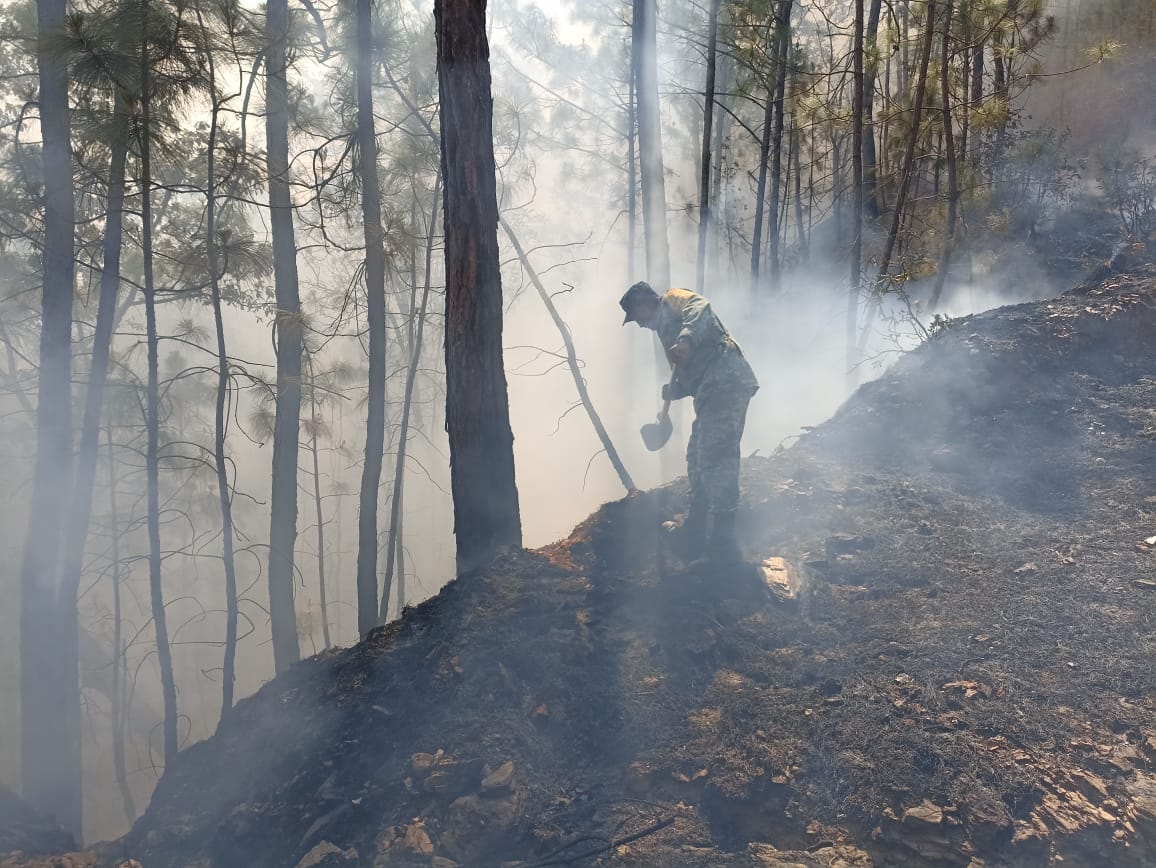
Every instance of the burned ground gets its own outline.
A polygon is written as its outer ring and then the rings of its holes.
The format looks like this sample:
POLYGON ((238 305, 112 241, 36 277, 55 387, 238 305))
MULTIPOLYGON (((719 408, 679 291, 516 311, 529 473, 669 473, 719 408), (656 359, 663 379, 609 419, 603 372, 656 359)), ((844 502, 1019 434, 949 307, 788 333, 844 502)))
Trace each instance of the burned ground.
POLYGON ((239 705, 214 738, 183 751, 130 835, 103 850, 106 860, 132 856, 146 867, 245 866, 570 865, 949 865, 1147 865, 1156 859, 1156 277, 1136 273, 1050 301, 995 310, 953 323, 851 398, 833 419, 772 456, 744 462, 743 543, 757 568, 712 575, 689 572, 660 546, 660 522, 682 508, 679 484, 609 504, 555 546, 510 556, 481 574, 464 577, 358 646, 306 660, 239 705), (771 573, 796 579, 791 594, 764 581, 771 573))

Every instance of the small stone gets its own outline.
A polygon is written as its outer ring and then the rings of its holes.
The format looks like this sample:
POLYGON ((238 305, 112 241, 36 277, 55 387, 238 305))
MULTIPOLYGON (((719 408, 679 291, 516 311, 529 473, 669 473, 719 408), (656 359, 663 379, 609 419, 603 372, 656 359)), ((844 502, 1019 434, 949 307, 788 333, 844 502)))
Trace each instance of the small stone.
POLYGON ((925 799, 921 804, 910 808, 904 811, 902 823, 907 824, 920 824, 938 826, 942 824, 944 819, 944 809, 925 799))
POLYGON ((845 532, 832 534, 826 541, 826 552, 828 556, 849 555, 874 548, 876 542, 872 538, 845 532))
POLYGON ((784 558, 778 557, 772 557, 764 560, 762 566, 765 582, 767 587, 775 597, 782 601, 792 601, 798 598, 802 585, 800 574, 793 564, 784 558))
POLYGON ((485 777, 482 782, 482 790, 486 792, 508 789, 512 780, 514 773, 514 763, 511 761, 507 761, 485 777))
POLYGON ((624 786, 629 793, 637 796, 647 794, 653 785, 655 776, 655 768, 646 762, 633 762, 627 768, 624 775, 624 786))
POLYGON ((450 859, 439 856, 434 856, 431 863, 431 868, 458 868, 458 863, 450 859))
POLYGON ((404 838, 404 844, 406 848, 421 855, 432 855, 434 851, 433 844, 421 821, 416 821, 407 827, 404 838))
POLYGON ((437 761, 435 755, 427 753, 415 753, 411 758, 411 768, 415 773, 419 773, 428 771, 434 766, 437 761))

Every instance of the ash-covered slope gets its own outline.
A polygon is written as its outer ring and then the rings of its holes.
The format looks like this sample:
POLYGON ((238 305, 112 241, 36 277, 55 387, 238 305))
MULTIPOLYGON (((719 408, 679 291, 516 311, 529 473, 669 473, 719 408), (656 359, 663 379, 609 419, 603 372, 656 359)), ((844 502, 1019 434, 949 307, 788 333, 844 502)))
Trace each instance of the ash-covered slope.
POLYGON ((303 662, 240 705, 214 738, 182 752, 132 833, 112 849, 146 866, 518 865, 609 864, 634 865, 1046 865, 1059 854, 1067 865, 1156 865, 1156 588, 1156 426, 1156 278, 1138 274, 1053 301, 1007 308, 959 321, 852 397, 833 419, 784 452, 745 462, 743 534, 748 554, 803 584, 794 600, 769 592, 761 570, 700 577, 659 553, 659 522, 680 509, 679 486, 609 504, 560 544, 505 559, 482 575, 464 578, 359 646, 303 662))

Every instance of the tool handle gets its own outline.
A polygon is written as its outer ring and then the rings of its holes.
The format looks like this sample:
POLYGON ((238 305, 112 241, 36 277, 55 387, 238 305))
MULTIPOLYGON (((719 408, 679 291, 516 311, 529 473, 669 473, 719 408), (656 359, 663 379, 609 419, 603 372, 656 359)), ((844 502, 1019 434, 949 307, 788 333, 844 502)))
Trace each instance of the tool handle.
MULTIPOLYGON (((669 396, 664 402, 658 418, 660 419, 668 417, 670 408, 672 402, 669 396)), ((677 378, 678 364, 672 365, 671 376, 668 386, 668 396, 672 390, 677 378)))

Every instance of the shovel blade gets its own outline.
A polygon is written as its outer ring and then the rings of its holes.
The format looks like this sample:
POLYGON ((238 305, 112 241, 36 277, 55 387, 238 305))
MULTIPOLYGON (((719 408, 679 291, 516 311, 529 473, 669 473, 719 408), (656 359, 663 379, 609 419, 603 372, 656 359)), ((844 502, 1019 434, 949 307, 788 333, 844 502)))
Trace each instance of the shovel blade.
POLYGON ((664 417, 653 423, 646 424, 641 427, 640 433, 645 445, 649 451, 656 451, 662 448, 667 442, 672 434, 673 426, 669 417, 664 417))

